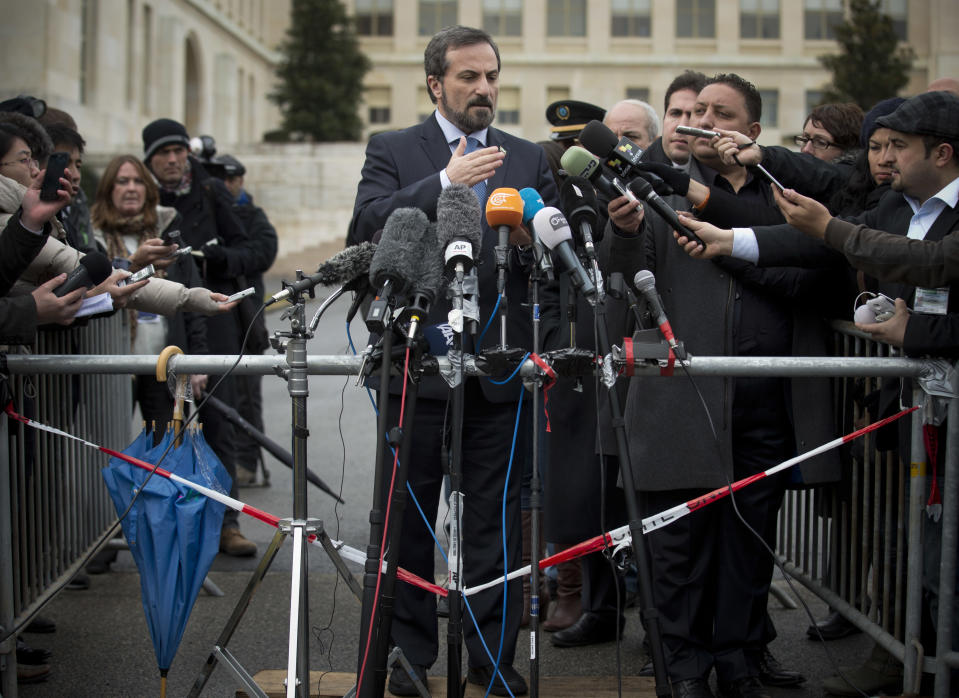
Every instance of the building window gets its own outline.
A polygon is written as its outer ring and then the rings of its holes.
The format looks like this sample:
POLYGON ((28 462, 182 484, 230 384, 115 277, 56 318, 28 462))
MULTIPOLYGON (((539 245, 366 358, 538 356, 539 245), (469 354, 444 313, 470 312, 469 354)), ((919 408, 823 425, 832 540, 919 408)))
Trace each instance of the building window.
POLYGON ((546 101, 547 105, 551 104, 558 101, 570 99, 570 91, 569 87, 561 86, 548 86, 546 90, 546 101))
POLYGON ((744 39, 779 39, 780 33, 779 0, 740 0, 740 37, 744 39))
POLYGON ((142 38, 141 85, 141 112, 148 115, 151 111, 150 100, 152 89, 151 71, 153 51, 153 9, 148 5, 143 5, 142 38))
POLYGON ((483 0, 483 29, 493 36, 522 36, 522 0, 483 0))
POLYGON ((548 0, 547 7, 547 36, 586 36, 586 0, 548 0))
POLYGON ((822 103, 823 99, 823 92, 820 90, 807 90, 805 94, 806 115, 808 115, 814 108, 822 103))
POLYGON ((677 0, 676 7, 676 24, 677 38, 715 38, 715 0, 677 0))
POLYGON ((894 31, 899 40, 904 42, 908 40, 907 5, 907 0, 880 0, 880 8, 883 13, 888 15, 892 19, 894 31))
POLYGON ((519 124, 520 120, 520 98, 519 89, 514 87, 501 87, 497 98, 496 121, 502 125, 519 124))
POLYGON ((393 0, 356 0, 355 26, 357 35, 364 36, 391 36, 393 32, 393 0))
POLYGON ((779 91, 774 89, 769 90, 759 90, 761 99, 762 109, 760 121, 760 125, 764 128, 778 128, 779 122, 778 114, 779 106, 779 91))
POLYGON ((96 53, 98 44, 97 37, 97 13, 98 3, 94 0, 82 0, 80 14, 81 25, 80 30, 79 71, 79 100, 81 104, 90 104, 95 89, 96 53))
POLYGON ((612 0, 611 7, 611 36, 632 37, 651 37, 651 0, 612 0))
POLYGON ((377 125, 388 124, 391 120, 391 87, 372 87, 364 89, 364 98, 368 111, 368 123, 371 125, 377 125))
POLYGON ((835 38, 834 27, 843 21, 843 0, 804 0, 804 16, 805 38, 809 40, 831 40, 835 38))
POLYGON ((432 36, 444 27, 457 25, 457 0, 419 0, 419 36, 432 36))
POLYGON ((634 99, 649 103, 650 90, 646 87, 627 87, 625 91, 625 99, 634 99))

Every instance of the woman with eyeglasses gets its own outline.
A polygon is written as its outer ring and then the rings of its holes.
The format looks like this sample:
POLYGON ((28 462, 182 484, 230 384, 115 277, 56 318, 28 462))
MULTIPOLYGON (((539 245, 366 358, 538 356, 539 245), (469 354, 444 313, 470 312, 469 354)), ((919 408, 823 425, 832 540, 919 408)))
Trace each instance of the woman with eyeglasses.
POLYGON ((831 162, 844 160, 849 162, 858 151, 860 131, 863 119, 863 110, 856 104, 850 103, 828 104, 818 106, 811 111, 804 122, 802 134, 794 137, 794 141, 801 151, 821 160, 831 162))

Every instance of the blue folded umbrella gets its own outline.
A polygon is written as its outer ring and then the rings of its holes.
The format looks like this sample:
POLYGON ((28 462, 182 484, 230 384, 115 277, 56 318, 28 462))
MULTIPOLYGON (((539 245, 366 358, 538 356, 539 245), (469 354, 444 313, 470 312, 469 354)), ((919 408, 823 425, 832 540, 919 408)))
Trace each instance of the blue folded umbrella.
MULTIPOLYGON (((175 655, 195 600, 219 547, 219 540, 225 506, 199 494, 187 486, 136 467, 118 458, 112 458, 102 473, 119 517, 126 510, 134 496, 139 493, 129 512, 122 520, 122 528, 140 573, 142 601, 161 676, 165 677, 175 655)), ((230 480, 221 462, 203 440, 188 429, 180 445, 172 449, 160 466, 190 481, 221 491, 228 491, 230 480)), ((124 452, 155 464, 172 439, 172 433, 168 432, 156 447, 152 447, 152 437, 145 429, 124 452)))

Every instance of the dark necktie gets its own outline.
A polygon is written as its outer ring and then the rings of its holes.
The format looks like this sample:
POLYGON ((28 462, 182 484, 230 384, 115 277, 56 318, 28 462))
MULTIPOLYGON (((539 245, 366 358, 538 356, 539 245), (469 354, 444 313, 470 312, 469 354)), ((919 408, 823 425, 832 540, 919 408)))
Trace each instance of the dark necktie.
MULTIPOLYGON (((472 189, 477 197, 481 205, 485 204, 486 184, 485 180, 481 180, 472 186, 472 189)), ((466 149, 464 154, 468 154, 484 146, 475 137, 469 136, 467 139, 466 149)))

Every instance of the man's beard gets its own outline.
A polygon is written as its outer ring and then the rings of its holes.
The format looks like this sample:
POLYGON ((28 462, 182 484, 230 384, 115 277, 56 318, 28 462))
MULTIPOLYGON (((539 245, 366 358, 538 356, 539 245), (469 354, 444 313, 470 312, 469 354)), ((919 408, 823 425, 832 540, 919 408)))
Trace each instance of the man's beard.
POLYGON ((444 90, 441 94, 440 99, 447 119, 467 134, 475 133, 489 126, 495 118, 495 113, 491 101, 483 97, 475 97, 468 101, 466 111, 457 111, 450 106, 446 99, 444 90), (482 110, 475 113, 470 112, 471 106, 485 106, 489 108, 488 112, 482 110))

